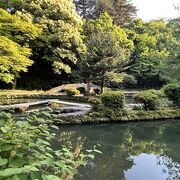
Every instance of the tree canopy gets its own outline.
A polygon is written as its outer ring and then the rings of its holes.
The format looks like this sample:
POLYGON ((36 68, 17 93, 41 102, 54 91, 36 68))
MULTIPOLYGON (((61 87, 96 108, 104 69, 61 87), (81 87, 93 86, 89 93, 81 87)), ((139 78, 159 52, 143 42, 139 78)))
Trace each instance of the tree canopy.
POLYGON ((8 83, 12 83, 15 78, 17 77, 19 72, 27 72, 27 67, 32 65, 33 61, 30 60, 29 57, 31 53, 29 48, 23 47, 16 43, 6 37, 2 36, 0 36, 0 76, 0 80, 5 82, 8 83))
POLYGON ((172 29, 172 31, 173 35, 176 40, 176 46, 172 46, 173 56, 171 56, 162 68, 162 74, 168 78, 169 78, 173 81, 179 81, 180 79, 180 74, 179 76, 180 68, 180 54, 179 50, 180 44, 180 18, 175 18, 177 19, 170 20, 167 26, 172 29))
POLYGON ((99 15, 105 12, 106 12, 112 17, 114 22, 118 25, 122 26, 126 26, 130 23, 131 23, 134 18, 136 17, 136 13, 137 9, 136 8, 131 1, 127 0, 74 0, 74 1, 76 5, 77 11, 81 16, 82 17, 86 19, 93 19, 99 17, 99 15))
POLYGON ((43 0, 39 1, 33 0, 23 0, 19 1, 9 1, 12 6, 12 11, 28 21, 32 21, 33 23, 37 23, 42 26, 43 31, 42 35, 38 39, 32 46, 33 50, 34 59, 45 59, 52 62, 55 72, 60 73, 63 69, 66 73, 70 73, 72 64, 75 64, 80 53, 82 53, 85 49, 80 33, 79 29, 82 24, 80 17, 76 14, 74 5, 71 1, 61 0, 43 0))
POLYGON ((162 68, 170 58, 174 57, 175 55, 174 53, 178 43, 177 39, 174 37, 172 29, 168 27, 167 23, 163 20, 155 20, 148 22, 144 22, 140 19, 136 19, 138 20, 135 20, 131 27, 131 28, 126 31, 129 35, 129 36, 133 41, 135 46, 135 50, 133 54, 133 58, 135 59, 135 63, 133 65, 130 70, 130 73, 136 77, 138 81, 138 85, 142 87, 145 87, 153 85, 160 85, 161 77, 161 72, 162 68))
MULTIPOLYGON (((157 19, 146 22, 141 19, 136 18, 136 9, 131 0, 49 0, 0 0, 0 33, 2 44, 10 44, 6 50, 2 45, 3 56, 8 55, 7 50, 12 55, 14 50, 26 59, 29 59, 29 63, 22 64, 22 59, 18 61, 22 66, 22 70, 19 69, 16 75, 12 75, 5 78, 1 76, 1 80, 8 83, 14 81, 18 76, 18 84, 23 87, 42 89, 46 86, 46 89, 64 83, 71 83, 79 81, 94 82, 99 84, 103 87, 108 82, 112 81, 109 85, 113 85, 119 87, 133 83, 133 87, 145 88, 148 87, 159 87, 167 82, 175 80, 179 80, 179 45, 180 40, 179 31, 180 23, 179 18, 170 20, 157 19), (71 74, 73 69, 73 76, 67 74, 71 74), (28 70, 28 73, 22 73, 28 70)), ((3 66, 3 73, 9 74, 5 70, 6 62, 3 66)), ((17 59, 17 54, 10 57, 17 59)))
POLYGON ((29 59, 30 54, 31 56, 31 51, 29 47, 28 48, 28 44, 31 39, 35 39, 40 33, 41 32, 39 28, 31 23, 26 22, 21 20, 17 15, 12 15, 2 9, 0 9, 0 80, 5 82, 8 83, 12 83, 18 76, 20 72, 27 72, 27 68, 32 65, 33 61, 29 59))
POLYGON ((115 71, 123 66, 130 56, 133 48, 133 42, 127 38, 125 31, 118 26, 114 24, 112 19, 107 13, 103 13, 98 19, 87 22, 84 26, 85 36, 86 36, 85 40, 87 47, 87 53, 82 57, 82 61, 79 62, 81 69, 83 73, 83 76, 87 82, 94 80, 97 81, 101 84, 102 90, 106 80, 111 76, 112 78, 112 73, 116 73, 115 71))

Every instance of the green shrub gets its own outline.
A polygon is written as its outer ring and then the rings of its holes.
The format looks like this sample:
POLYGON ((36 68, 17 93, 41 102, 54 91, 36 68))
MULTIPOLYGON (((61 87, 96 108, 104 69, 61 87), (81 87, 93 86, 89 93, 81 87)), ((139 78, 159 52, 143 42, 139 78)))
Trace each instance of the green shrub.
POLYGON ((165 95, 161 92, 163 91, 153 90, 148 90, 146 91, 142 91, 136 94, 134 97, 135 102, 143 104, 144 109, 147 110, 156 110, 160 108, 160 106, 159 99, 163 97, 165 95))
POLYGON ((137 85, 137 81, 135 77, 131 75, 125 74, 123 81, 123 86, 126 88, 132 88, 136 86, 137 85))
POLYGON ((92 104, 93 105, 93 109, 94 111, 98 111, 100 106, 101 106, 101 100, 99 96, 95 97, 93 97, 89 98, 88 103, 92 104))
POLYGON ((100 98, 101 96, 101 101, 104 106, 104 107, 108 107, 114 109, 123 109, 125 105, 125 99, 124 94, 120 91, 110 91, 106 92, 102 94, 101 94, 100 98))
POLYGON ((173 83, 169 84, 163 87, 164 92, 167 96, 169 99, 169 100, 173 101, 174 105, 178 106, 179 108, 180 106, 180 84, 178 83, 173 83))
POLYGON ((60 149, 56 149, 51 146, 51 142, 55 137, 55 135, 51 129, 52 128, 58 129, 59 128, 53 125, 49 126, 46 124, 51 118, 50 110, 46 111, 40 112, 35 112, 30 115, 26 118, 13 117, 10 113, 0 112, 0 179, 31 179, 40 179, 44 180, 53 179, 53 180, 60 179, 64 179, 64 177, 73 177, 77 172, 77 168, 81 165, 87 165, 85 164, 95 156, 91 153, 99 152, 95 149, 88 152, 84 154, 80 150, 78 154, 75 149, 71 147, 60 147, 60 149))
POLYGON ((99 97, 101 97, 101 101, 102 103, 101 108, 102 106, 102 111, 104 112, 105 116, 112 118, 112 119, 117 117, 121 115, 124 111, 125 103, 125 99, 124 94, 120 91, 109 91, 104 93, 99 97))
POLYGON ((79 95, 80 93, 81 92, 74 87, 72 87, 70 88, 65 90, 65 91, 69 97, 70 96, 79 95))
POLYGON ((94 105, 102 104, 101 103, 101 99, 98 97, 91 97, 93 98, 89 98, 88 102, 94 105))

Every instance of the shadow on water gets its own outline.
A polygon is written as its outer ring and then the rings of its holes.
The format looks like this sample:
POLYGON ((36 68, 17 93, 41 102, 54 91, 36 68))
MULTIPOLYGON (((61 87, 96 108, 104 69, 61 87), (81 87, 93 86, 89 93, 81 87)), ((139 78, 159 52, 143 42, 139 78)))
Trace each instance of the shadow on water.
POLYGON ((95 159, 85 167, 80 167, 78 175, 74 178, 77 180, 132 180, 180 180, 180 120, 176 120, 178 121, 164 122, 120 124, 85 125, 81 126, 62 126, 59 131, 56 132, 58 142, 55 142, 58 147, 61 144, 71 144, 82 149, 92 149, 94 145, 99 145, 97 149, 101 150, 102 154, 96 154, 95 159))

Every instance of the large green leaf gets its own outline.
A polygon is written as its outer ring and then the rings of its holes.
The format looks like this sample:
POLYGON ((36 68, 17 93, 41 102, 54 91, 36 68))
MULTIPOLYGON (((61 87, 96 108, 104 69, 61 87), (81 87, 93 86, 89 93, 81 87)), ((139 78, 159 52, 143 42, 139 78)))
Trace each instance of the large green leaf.
POLYGON ((27 122, 19 121, 17 121, 16 124, 20 127, 22 128, 23 127, 27 124, 27 122))
POLYGON ((3 151, 8 151, 14 148, 14 145, 10 144, 4 144, 0 146, 0 152, 3 151))
POLYGON ((3 127, 1 127, 2 132, 5 133, 6 133, 11 130, 11 128, 7 126, 3 127))
POLYGON ((43 180, 60 180, 62 179, 58 177, 53 175, 44 175, 42 176, 43 180))
POLYGON ((0 166, 6 165, 8 162, 8 161, 9 160, 5 159, 0 158, 0 166))
POLYGON ((65 162, 63 161, 58 161, 54 163, 61 168, 65 168, 66 166, 65 162))
POLYGON ((16 157, 18 158, 10 158, 9 163, 9 167, 15 167, 13 168, 22 167, 25 163, 25 162, 23 158, 16 157))
POLYGON ((36 180, 42 179, 41 178, 41 172, 31 172, 31 179, 36 180))
POLYGON ((0 170, 0 177, 10 177, 14 175, 17 175, 22 173, 23 174, 28 173, 32 171, 32 172, 35 171, 35 172, 39 171, 36 167, 30 166, 23 166, 25 167, 17 168, 9 168, 2 170, 0 170))
POLYGON ((24 167, 20 168, 9 168, 2 170, 0 170, 0 177, 8 177, 19 174, 24 172, 24 167))
POLYGON ((5 120, 1 119, 0 120, 0 126, 3 126, 5 124, 5 120))
POLYGON ((26 174, 18 174, 20 175, 15 175, 10 178, 7 179, 11 180, 28 180, 28 175, 26 174))

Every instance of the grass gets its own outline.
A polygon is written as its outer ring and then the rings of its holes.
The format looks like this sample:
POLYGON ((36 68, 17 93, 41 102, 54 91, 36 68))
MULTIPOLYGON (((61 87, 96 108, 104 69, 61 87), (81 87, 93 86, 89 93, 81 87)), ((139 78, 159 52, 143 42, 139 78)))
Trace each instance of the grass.
POLYGON ((35 90, 31 91, 25 90, 0 90, 0 98, 6 98, 11 99, 15 98, 19 98, 23 97, 22 98, 26 97, 39 95, 44 93, 44 91, 40 90, 35 90))
POLYGON ((30 94, 40 94, 44 92, 45 91, 39 90, 31 90, 33 91, 27 90, 0 90, 0 96, 7 95, 15 95, 30 94))

